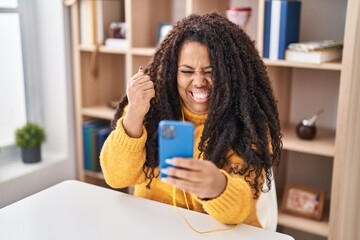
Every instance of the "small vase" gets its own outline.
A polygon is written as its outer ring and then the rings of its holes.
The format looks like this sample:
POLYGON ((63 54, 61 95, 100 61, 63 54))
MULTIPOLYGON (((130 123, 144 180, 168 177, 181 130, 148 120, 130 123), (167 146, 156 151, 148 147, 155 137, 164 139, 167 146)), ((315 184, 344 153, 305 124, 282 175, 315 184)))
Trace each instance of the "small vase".
POLYGON ((39 147, 29 148, 21 148, 21 151, 22 159, 24 163, 33 163, 40 162, 41 160, 41 146, 37 146, 39 147))
POLYGON ((316 135, 316 127, 313 123, 313 125, 306 125, 301 122, 302 123, 299 123, 296 129, 296 132, 299 138, 309 140, 313 139, 316 135))
POLYGON ((304 119, 298 124, 296 128, 296 132, 299 138, 309 140, 314 139, 316 135, 317 130, 315 124, 315 122, 317 118, 323 111, 323 109, 321 109, 316 113, 309 119, 304 119))

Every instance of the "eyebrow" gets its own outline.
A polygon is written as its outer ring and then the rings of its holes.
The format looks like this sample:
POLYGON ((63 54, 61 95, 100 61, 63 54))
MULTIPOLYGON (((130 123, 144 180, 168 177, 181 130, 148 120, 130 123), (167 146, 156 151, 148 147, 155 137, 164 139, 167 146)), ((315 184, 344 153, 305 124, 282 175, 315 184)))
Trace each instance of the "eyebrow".
MULTIPOLYGON (((184 67, 192 69, 196 69, 188 65, 184 64, 183 64, 178 67, 184 67)), ((208 69, 213 67, 210 66, 206 66, 208 67, 204 67, 203 70, 208 69)))

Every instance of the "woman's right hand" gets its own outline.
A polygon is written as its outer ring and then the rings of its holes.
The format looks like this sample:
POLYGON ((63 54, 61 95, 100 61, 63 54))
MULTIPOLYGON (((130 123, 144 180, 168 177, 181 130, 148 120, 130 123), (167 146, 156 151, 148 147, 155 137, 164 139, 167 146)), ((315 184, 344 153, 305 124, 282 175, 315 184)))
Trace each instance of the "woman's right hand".
POLYGON ((136 138, 141 137, 142 133, 143 121, 145 116, 150 108, 150 101, 155 95, 154 85, 149 76, 144 74, 144 70, 140 67, 138 72, 132 77, 128 83, 127 90, 128 106, 128 110, 124 118, 123 122, 123 126, 127 134, 131 137, 136 138))

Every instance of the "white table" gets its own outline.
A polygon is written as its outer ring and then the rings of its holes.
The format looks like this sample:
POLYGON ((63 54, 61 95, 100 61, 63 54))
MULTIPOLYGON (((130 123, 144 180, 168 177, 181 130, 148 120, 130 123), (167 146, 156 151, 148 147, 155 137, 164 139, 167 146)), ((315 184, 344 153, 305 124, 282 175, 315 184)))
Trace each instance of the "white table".
POLYGON ((265 240, 269 239, 276 240, 292 240, 292 237, 242 224, 233 230, 199 235, 188 227, 177 211, 184 213, 193 226, 202 231, 218 228, 226 227, 207 215, 183 209, 176 208, 170 205, 136 197, 116 191, 73 180, 63 182, 15 203, 0 209, 0 239, 9 240, 25 240, 29 239, 40 240, 65 240, 76 239, 93 240, 148 239, 160 240, 191 239, 216 239, 265 240))

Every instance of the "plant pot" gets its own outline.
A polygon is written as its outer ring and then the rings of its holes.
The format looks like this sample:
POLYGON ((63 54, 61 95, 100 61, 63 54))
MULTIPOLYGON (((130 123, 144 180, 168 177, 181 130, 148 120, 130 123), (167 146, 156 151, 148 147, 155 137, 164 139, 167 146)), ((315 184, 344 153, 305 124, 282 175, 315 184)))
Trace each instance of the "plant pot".
POLYGON ((37 146, 39 147, 29 148, 21 148, 21 151, 22 159, 24 163, 33 163, 40 162, 41 160, 41 146, 37 146))

